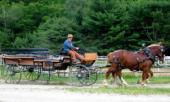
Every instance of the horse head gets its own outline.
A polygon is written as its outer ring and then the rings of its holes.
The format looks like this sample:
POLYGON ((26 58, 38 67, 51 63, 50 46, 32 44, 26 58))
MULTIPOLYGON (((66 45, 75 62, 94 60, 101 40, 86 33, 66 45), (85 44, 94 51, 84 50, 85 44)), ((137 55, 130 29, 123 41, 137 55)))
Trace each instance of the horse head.
POLYGON ((150 50, 149 54, 151 55, 148 57, 152 57, 153 59, 154 61, 157 56, 159 60, 163 62, 164 60, 164 52, 165 50, 163 45, 161 44, 152 44, 148 46, 145 48, 150 50))

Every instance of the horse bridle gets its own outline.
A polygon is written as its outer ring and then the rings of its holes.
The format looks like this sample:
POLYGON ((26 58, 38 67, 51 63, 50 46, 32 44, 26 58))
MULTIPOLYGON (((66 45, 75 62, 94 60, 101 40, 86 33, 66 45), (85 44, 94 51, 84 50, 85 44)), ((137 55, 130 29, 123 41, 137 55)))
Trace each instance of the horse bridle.
MULTIPOLYGON (((160 51, 163 55, 164 56, 165 51, 165 47, 163 46, 161 46, 159 50, 160 50, 160 51)), ((159 57, 162 57, 160 54, 159 57)))
POLYGON ((163 54, 165 51, 165 50, 164 46, 161 46, 160 50, 163 54))
MULTIPOLYGON (((150 48, 149 47, 145 47, 143 50, 145 55, 150 58, 154 63, 156 59, 156 55, 157 57, 158 55, 153 54, 150 48)), ((162 45, 159 50, 160 50, 161 53, 165 52, 164 51, 164 47, 162 45)))

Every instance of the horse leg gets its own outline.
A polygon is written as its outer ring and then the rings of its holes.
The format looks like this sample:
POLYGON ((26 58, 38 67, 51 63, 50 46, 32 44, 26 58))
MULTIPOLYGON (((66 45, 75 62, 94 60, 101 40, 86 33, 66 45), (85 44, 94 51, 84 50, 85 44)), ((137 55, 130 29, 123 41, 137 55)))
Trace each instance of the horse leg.
POLYGON ((121 77, 121 82, 122 80, 123 85, 128 86, 128 83, 125 81, 123 77, 121 77))
POLYGON ((129 86, 128 85, 128 84, 124 79, 122 76, 122 70, 118 70, 120 71, 117 71, 117 74, 121 83, 121 85, 129 86))
POLYGON ((149 72, 147 71, 143 71, 142 76, 142 80, 141 84, 142 86, 146 86, 146 79, 150 78, 149 77, 149 72))
POLYGON ((148 78, 147 80, 146 78, 146 83, 150 83, 150 79, 153 77, 153 73, 151 69, 149 72, 149 74, 150 74, 148 78))
POLYGON ((115 84, 116 80, 116 76, 117 78, 116 73, 117 72, 112 72, 112 82, 110 83, 115 84))
POLYGON ((105 80, 104 78, 103 84, 106 86, 108 86, 108 81, 109 77, 112 72, 112 67, 110 67, 107 71, 105 75, 105 80))
POLYGON ((112 79, 112 84, 119 85, 123 83, 120 83, 121 81, 119 77, 119 72, 115 71, 116 72, 112 72, 112 76, 113 80, 112 79))
POLYGON ((105 86, 109 85, 108 84, 108 80, 111 73, 112 73, 112 77, 114 78, 114 72, 116 71, 116 67, 117 65, 116 64, 112 64, 111 66, 107 71, 105 75, 105 77, 104 81, 103 81, 105 86))

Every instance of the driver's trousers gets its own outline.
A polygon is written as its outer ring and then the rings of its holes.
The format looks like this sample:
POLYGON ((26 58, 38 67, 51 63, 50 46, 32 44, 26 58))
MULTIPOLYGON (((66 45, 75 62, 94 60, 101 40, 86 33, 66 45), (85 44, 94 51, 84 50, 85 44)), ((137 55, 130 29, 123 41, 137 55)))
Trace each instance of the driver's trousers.
POLYGON ((72 62, 76 62, 76 59, 80 59, 78 60, 82 61, 84 60, 84 56, 80 55, 80 54, 73 50, 71 50, 68 52, 71 56, 72 62))

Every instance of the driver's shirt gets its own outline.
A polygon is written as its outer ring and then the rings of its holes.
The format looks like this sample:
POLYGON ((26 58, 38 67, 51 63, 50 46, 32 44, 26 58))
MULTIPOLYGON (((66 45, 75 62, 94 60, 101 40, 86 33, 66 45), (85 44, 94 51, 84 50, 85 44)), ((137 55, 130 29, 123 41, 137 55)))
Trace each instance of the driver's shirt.
POLYGON ((66 53, 67 53, 71 50, 75 48, 72 43, 72 41, 71 41, 67 39, 67 40, 64 41, 64 50, 62 50, 66 53))

